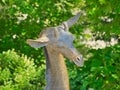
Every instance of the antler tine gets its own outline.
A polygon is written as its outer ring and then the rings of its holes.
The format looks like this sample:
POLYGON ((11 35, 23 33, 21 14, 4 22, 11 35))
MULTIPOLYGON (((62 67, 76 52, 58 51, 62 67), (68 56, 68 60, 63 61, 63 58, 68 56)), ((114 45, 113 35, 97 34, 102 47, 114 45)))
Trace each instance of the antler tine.
POLYGON ((78 14, 64 22, 63 23, 63 24, 67 31, 72 25, 73 25, 77 22, 81 14, 83 14, 83 11, 82 11, 78 13, 76 13, 78 14))

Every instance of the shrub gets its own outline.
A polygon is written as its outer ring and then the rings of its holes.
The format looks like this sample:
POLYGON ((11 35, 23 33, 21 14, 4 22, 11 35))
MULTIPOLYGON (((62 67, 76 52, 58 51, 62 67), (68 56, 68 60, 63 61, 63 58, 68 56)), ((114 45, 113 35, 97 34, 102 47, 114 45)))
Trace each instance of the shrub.
POLYGON ((120 90, 120 48, 119 44, 109 47, 107 47, 103 49, 94 50, 94 49, 89 50, 89 53, 93 53, 93 54, 87 61, 86 60, 84 65, 82 68, 78 67, 80 68, 73 67, 73 66, 69 68, 69 72, 70 80, 73 82, 70 82, 71 86, 71 90, 120 90))
POLYGON ((9 50, 0 54, 0 90, 39 90, 37 89, 42 90, 42 85, 44 85, 44 80, 40 80, 41 78, 45 78, 43 76, 43 72, 45 68, 45 66, 43 65, 39 67, 36 67, 35 63, 34 65, 34 60, 29 58, 26 57, 28 56, 23 55, 21 56, 17 54, 14 50, 9 50))

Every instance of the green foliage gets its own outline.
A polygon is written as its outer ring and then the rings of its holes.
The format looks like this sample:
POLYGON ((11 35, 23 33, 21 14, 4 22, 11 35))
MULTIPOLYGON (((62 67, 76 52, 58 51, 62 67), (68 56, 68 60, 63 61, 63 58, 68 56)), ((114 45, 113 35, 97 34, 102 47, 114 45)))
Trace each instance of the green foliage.
POLYGON ((34 60, 26 57, 28 56, 22 55, 21 57, 13 50, 9 50, 6 52, 4 52, 0 54, 0 90, 31 90, 31 89, 33 90, 42 89, 41 83, 43 84, 44 82, 44 80, 39 80, 42 76, 43 78, 42 72, 45 67, 46 66, 42 66, 37 68, 33 61, 34 60), (36 81, 42 81, 40 82, 42 83, 38 82, 36 81), (41 77, 39 76, 41 75, 41 77))
POLYGON ((120 47, 119 45, 115 45, 115 46, 104 48, 106 49, 102 49, 96 50, 92 49, 88 52, 94 54, 85 62, 85 66, 81 68, 77 69, 75 69, 79 67, 73 67, 69 68, 69 72, 71 83, 71 90, 75 90, 73 89, 76 88, 76 90, 89 90, 91 88, 94 90, 119 90, 120 88, 120 58, 119 59, 120 51, 120 47))
POLYGON ((89 26, 89 27, 93 27, 95 31, 101 31, 105 32, 109 33, 107 32, 111 33, 120 34, 120 30, 119 32, 120 28, 119 25, 120 19, 118 19, 120 14, 120 7, 119 5, 120 1, 116 0, 117 1, 111 0, 93 0, 95 1, 91 0, 86 0, 87 9, 86 7, 86 9, 88 18, 87 22, 90 23, 89 26))

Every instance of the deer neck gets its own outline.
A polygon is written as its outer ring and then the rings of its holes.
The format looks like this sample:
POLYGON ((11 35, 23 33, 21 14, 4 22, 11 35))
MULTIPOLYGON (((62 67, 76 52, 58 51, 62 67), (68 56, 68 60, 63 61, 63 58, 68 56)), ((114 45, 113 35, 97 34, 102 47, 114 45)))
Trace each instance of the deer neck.
POLYGON ((47 84, 45 90, 69 90, 69 82, 67 70, 64 60, 64 57, 59 53, 54 51, 48 47, 45 47, 44 49, 46 57, 46 78, 47 84))

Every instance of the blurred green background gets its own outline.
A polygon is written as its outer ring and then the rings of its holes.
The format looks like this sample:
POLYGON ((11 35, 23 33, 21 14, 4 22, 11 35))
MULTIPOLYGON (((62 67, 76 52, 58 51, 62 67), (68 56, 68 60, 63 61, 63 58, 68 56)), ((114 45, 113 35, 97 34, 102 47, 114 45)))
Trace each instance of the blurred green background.
POLYGON ((38 37, 39 34, 44 28, 52 26, 56 26, 73 16, 80 11, 85 11, 84 15, 82 15, 76 25, 70 28, 70 32, 74 34, 76 38, 74 42, 75 47, 79 50, 84 57, 85 63, 83 67, 78 67, 67 59, 65 60, 68 70, 70 82, 70 86, 71 90, 120 90, 120 4, 120 0, 0 0, 0 90, 43 90, 46 83, 45 78, 45 59, 43 51, 43 48, 37 49, 32 48, 26 44, 26 40, 30 38, 34 39, 38 37))

